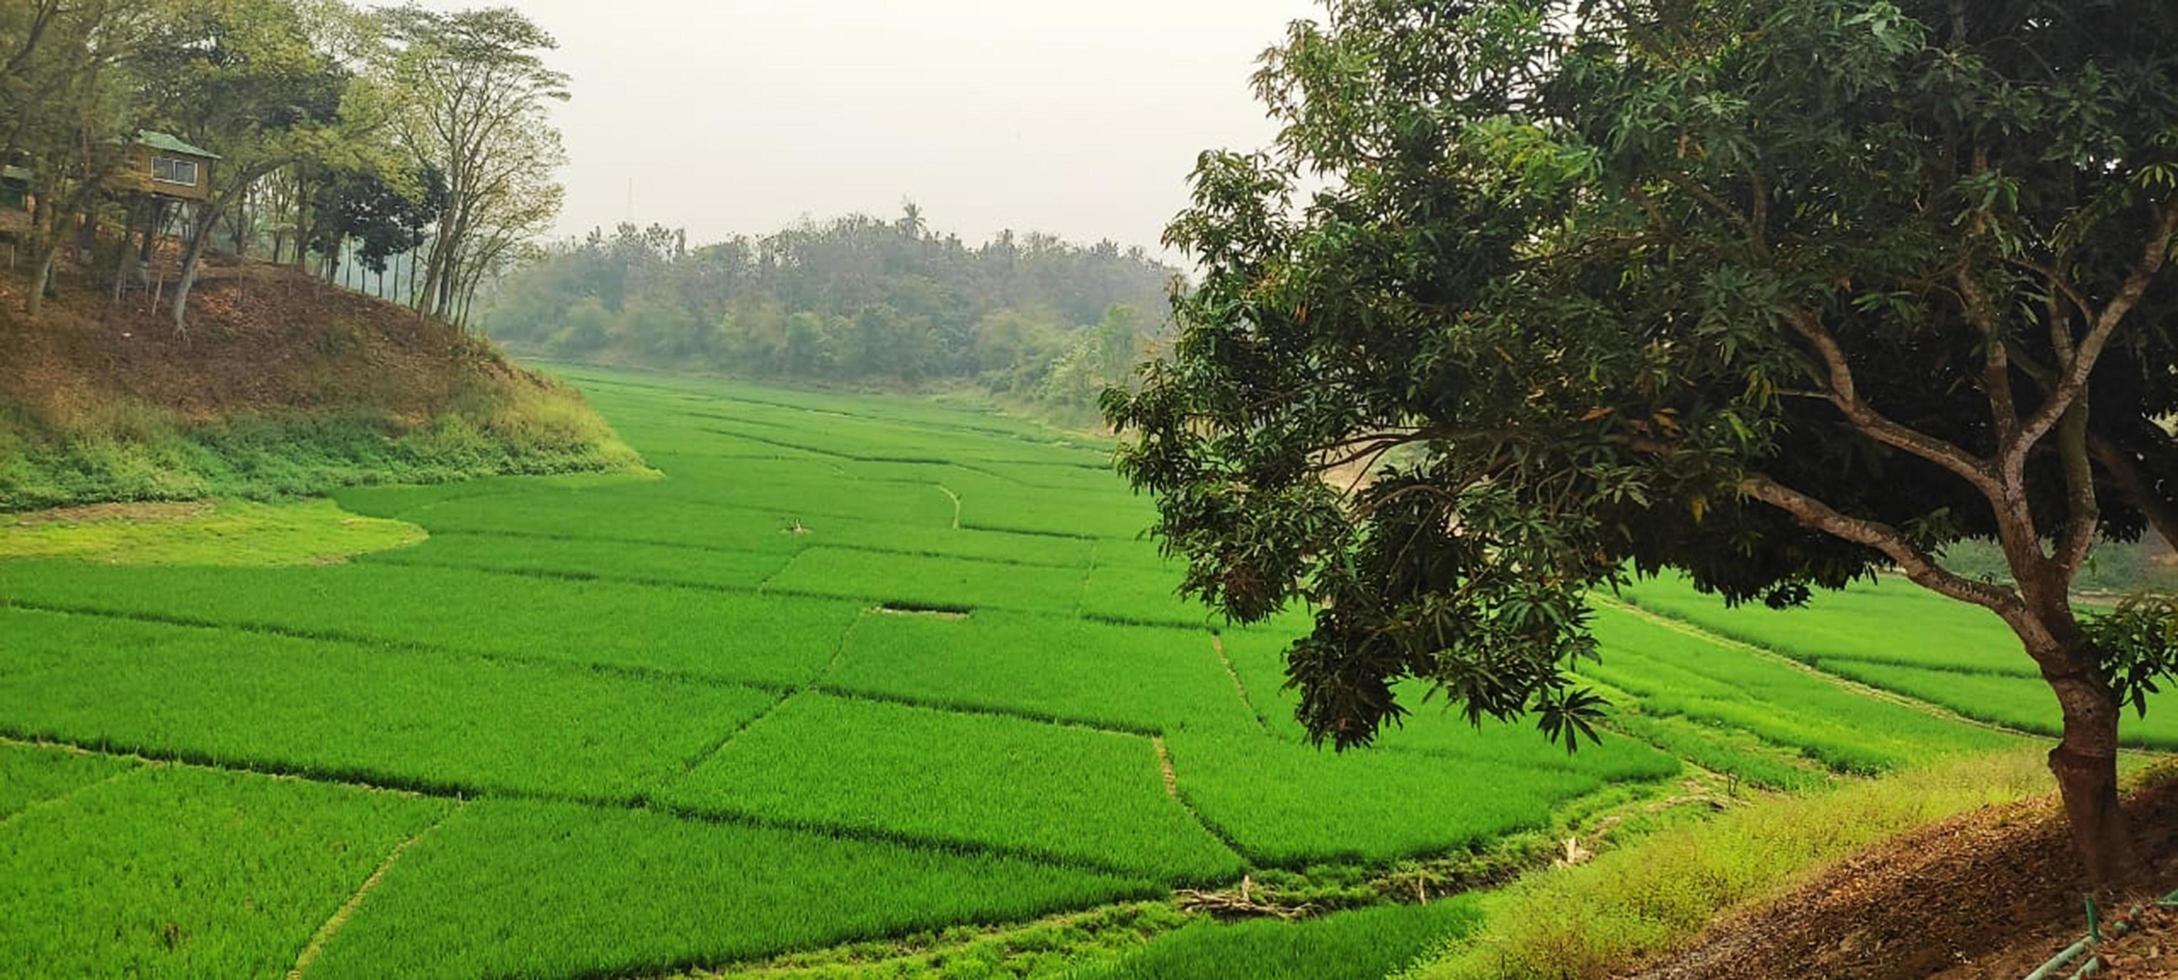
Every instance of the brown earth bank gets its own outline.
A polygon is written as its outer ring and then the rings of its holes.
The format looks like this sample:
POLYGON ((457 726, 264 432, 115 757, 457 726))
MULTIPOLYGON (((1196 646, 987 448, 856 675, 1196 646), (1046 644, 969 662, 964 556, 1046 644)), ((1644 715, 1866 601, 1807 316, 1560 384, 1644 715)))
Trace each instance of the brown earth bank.
POLYGON ((510 363, 493 345, 450 324, 270 263, 231 259, 211 266, 192 295, 186 329, 177 329, 153 291, 132 291, 115 300, 109 288, 65 274, 35 321, 25 311, 27 278, 0 271, 0 513, 112 502, 237 497, 257 499, 315 494, 358 483, 425 483, 498 475, 635 470, 642 463, 573 388, 510 363))
POLYGON ((61 429, 118 401, 145 403, 200 423, 242 415, 364 407, 413 423, 447 412, 477 387, 548 386, 551 382, 509 364, 490 347, 448 324, 395 305, 340 288, 286 267, 232 260, 209 268, 193 292, 186 331, 177 331, 163 306, 153 309, 145 292, 133 291, 116 304, 102 288, 66 288, 51 298, 35 324, 22 313, 27 282, 20 276, 0 275, 0 399, 47 425, 61 429))
MULTIPOLYGON (((2019 978, 2085 934, 2083 899, 2089 889, 2054 795, 1969 813, 1866 851, 1794 892, 1713 925, 1692 948, 1633 975, 1641 980, 1820 978, 2019 978)), ((2152 883, 2127 901, 2153 906, 2153 883, 2178 887, 2178 781, 2165 777, 2125 801, 2152 883)), ((2112 968, 2097 976, 2163 977, 2178 966, 2155 945, 2178 952, 2178 923, 2157 912, 2122 955, 2114 945, 2112 968)))

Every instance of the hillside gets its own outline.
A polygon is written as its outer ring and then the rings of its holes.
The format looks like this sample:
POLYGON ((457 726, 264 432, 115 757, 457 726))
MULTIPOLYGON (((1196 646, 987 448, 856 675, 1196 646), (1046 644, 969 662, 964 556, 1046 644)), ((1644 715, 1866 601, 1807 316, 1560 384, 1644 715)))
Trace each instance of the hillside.
POLYGON ((486 474, 588 471, 633 466, 638 460, 572 389, 520 368, 451 326, 279 267, 243 262, 209 270, 192 300, 192 318, 184 335, 135 296, 114 308, 100 292, 65 289, 33 324, 21 314, 25 280, 0 274, 0 511, 107 501, 310 493, 358 483, 427 482, 486 474))

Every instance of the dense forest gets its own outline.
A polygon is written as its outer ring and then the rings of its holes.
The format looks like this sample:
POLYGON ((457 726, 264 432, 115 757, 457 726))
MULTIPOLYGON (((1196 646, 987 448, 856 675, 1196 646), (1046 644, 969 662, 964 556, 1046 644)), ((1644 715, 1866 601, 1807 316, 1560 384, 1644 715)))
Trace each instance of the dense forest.
POLYGON ((680 230, 630 225, 547 248, 539 258, 497 283, 480 302, 479 322, 494 338, 518 350, 586 361, 772 378, 896 386, 968 382, 1064 414, 1086 413, 1103 387, 1123 381, 1163 331, 1175 271, 1137 250, 1105 242, 1083 247, 1043 234, 1003 234, 976 247, 929 230, 919 210, 910 204, 895 221, 859 215, 691 248, 680 230))

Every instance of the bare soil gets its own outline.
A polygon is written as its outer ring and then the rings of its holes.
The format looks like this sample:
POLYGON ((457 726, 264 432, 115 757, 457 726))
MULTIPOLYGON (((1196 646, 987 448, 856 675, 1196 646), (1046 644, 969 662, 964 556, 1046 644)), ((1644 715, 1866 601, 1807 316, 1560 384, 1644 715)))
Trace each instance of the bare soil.
MULTIPOLYGON (((1848 978, 2018 978, 2084 934, 2084 898, 2089 888, 2053 796, 1975 811, 1874 848, 1782 898, 1712 926, 1691 949, 1634 975, 1649 980, 1803 977, 1848 978)), ((2178 883, 2178 782, 2166 780, 2133 795, 2125 803, 2154 882, 2178 883)), ((2159 919, 2107 976, 2164 977, 2174 961, 2160 950, 2178 950, 2178 932, 2159 919)))
POLYGON ((442 415, 482 386, 544 382, 500 359, 488 346, 439 321, 422 317, 404 307, 345 290, 289 268, 260 262, 231 260, 209 267, 192 294, 187 331, 176 331, 164 306, 153 309, 145 292, 130 292, 116 305, 105 290, 65 283, 34 325, 22 313, 27 281, 20 275, 0 274, 0 402, 19 408, 49 427, 67 431, 88 420, 112 420, 115 404, 150 405, 190 422, 335 409, 369 409, 395 422, 417 423, 442 415))

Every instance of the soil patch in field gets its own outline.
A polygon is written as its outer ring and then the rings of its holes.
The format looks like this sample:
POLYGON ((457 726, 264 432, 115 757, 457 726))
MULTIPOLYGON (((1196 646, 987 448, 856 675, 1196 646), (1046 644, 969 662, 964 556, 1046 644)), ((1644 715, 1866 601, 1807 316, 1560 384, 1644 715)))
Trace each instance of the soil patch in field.
MULTIPOLYGON (((1646 980, 1819 976, 1832 978, 2019 977, 2084 934, 2083 899, 2087 886, 2056 799, 2052 796, 1978 810, 1894 840, 1855 857, 1816 880, 1772 902, 1713 925, 1691 949, 1635 975, 1646 980)), ((2126 807, 2157 882, 2178 882, 2178 781, 2166 779, 2129 797, 2126 807)), ((2111 976, 2166 976, 2162 973, 2118 973, 2111 976)))

